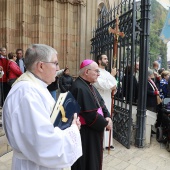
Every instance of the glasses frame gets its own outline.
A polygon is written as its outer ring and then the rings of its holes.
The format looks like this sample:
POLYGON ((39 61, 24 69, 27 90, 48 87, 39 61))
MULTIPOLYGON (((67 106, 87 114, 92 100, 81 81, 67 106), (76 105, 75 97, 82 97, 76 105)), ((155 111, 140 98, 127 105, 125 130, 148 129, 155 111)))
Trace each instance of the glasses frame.
POLYGON ((99 70, 87 69, 90 70, 94 71, 98 74, 100 74, 100 70, 99 70))
POLYGON ((50 63, 54 64, 57 68, 59 65, 59 63, 57 62, 52 62, 42 61, 40 62, 48 63, 46 64, 50 63))

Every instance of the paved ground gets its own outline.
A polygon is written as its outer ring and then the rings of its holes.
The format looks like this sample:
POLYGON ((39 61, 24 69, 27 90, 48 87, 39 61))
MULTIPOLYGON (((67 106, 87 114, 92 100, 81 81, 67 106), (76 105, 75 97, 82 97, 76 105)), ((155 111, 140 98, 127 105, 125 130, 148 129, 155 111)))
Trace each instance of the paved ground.
MULTIPOLYGON (((170 153, 166 151, 166 150, 163 144, 161 145, 155 140, 155 136, 153 136, 151 140, 151 144, 150 147, 142 148, 137 148, 131 145, 131 149, 127 149, 120 144, 118 142, 114 141, 115 150, 114 151, 110 151, 110 155, 109 156, 107 151, 104 151, 103 166, 103 170, 170 170, 170 153)), ((12 151, 0 157, 0 170, 10 170, 11 167, 12 151)))
POLYGON ((170 153, 166 151, 165 147, 162 143, 161 146, 156 140, 154 135, 151 139, 151 143, 150 147, 142 148, 137 148, 133 146, 132 145, 130 149, 127 149, 122 146, 118 142, 114 141, 115 146, 115 150, 111 152, 110 151, 110 155, 105 154, 108 152, 105 152, 104 157, 104 161, 103 170, 170 170, 170 153))

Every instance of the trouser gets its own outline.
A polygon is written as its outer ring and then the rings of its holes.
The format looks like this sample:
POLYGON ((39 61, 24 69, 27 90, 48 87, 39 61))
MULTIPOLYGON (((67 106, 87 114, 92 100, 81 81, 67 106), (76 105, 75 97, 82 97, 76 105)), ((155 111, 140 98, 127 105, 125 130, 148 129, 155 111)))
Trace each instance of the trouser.
POLYGON ((10 90, 10 86, 6 83, 8 82, 0 82, 0 87, 1 85, 0 90, 0 96, 1 94, 0 99, 0 105, 3 106, 5 100, 10 90))

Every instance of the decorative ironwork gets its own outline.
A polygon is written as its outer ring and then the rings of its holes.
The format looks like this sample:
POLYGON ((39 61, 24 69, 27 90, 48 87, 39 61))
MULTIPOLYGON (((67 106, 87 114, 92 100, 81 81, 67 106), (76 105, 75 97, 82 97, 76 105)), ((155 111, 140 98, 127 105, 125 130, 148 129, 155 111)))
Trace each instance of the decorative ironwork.
MULTIPOLYGON (((98 54, 105 53, 108 57, 109 63, 108 70, 110 72, 113 64, 112 57, 114 53, 113 49, 114 49, 115 44, 112 43, 117 40, 118 56, 116 62, 118 74, 117 73, 118 86, 117 93, 115 96, 113 119, 113 137, 125 146, 125 147, 130 148, 132 123, 132 105, 137 106, 137 99, 143 97, 138 95, 137 85, 139 80, 138 77, 139 71, 137 65, 140 59, 140 49, 141 43, 140 39, 141 29, 141 12, 140 5, 141 1, 135 2, 135 0, 133 2, 130 0, 122 0, 118 5, 110 8, 109 11, 104 5, 99 14, 96 26, 92 33, 91 46, 91 55, 95 61, 98 54), (118 40, 117 37, 112 34, 108 32, 109 27, 116 28, 117 21, 116 16, 119 15, 119 26, 120 32, 124 32, 125 35, 123 39, 120 35, 118 40)), ((145 18, 142 19, 145 20, 145 18)))
POLYGON ((130 145, 129 144, 129 141, 127 140, 129 137, 127 132, 129 129, 128 123, 129 121, 129 110, 118 106, 115 106, 114 119, 113 130, 114 138, 125 145, 126 146, 130 145))
POLYGON ((114 68, 116 68, 117 53, 118 51, 118 42, 119 36, 124 37, 125 36, 124 32, 120 32, 119 27, 119 17, 117 14, 116 19, 116 23, 115 24, 116 26, 113 30, 110 26, 109 29, 109 33, 113 33, 114 35, 114 40, 113 49, 114 47, 113 52, 113 56, 114 64, 114 68))

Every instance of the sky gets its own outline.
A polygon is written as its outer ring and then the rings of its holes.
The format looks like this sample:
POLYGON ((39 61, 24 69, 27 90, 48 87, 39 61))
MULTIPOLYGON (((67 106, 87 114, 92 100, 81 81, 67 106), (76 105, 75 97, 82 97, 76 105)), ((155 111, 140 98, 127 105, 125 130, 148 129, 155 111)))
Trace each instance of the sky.
POLYGON ((170 42, 168 42, 167 47, 167 61, 170 61, 170 42))
POLYGON ((159 2, 162 6, 168 10, 168 9, 170 6, 170 0, 157 0, 157 2, 159 2))

